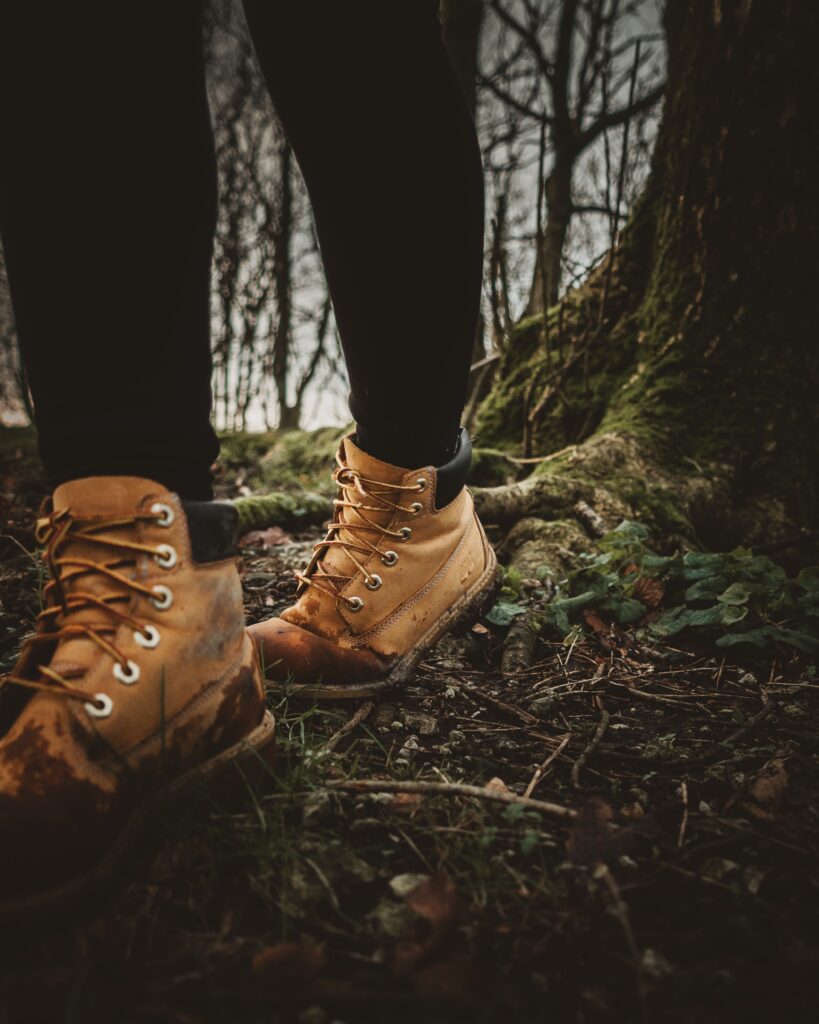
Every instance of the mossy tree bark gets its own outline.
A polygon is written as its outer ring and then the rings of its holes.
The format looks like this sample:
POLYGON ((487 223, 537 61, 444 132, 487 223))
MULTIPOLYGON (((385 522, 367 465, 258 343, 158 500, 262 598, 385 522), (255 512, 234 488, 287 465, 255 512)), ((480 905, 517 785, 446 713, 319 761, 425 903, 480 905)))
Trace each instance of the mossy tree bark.
POLYGON ((819 32, 819 7, 796 0, 690 0, 669 5, 669 84, 648 186, 615 251, 587 283, 548 313, 552 349, 563 350, 559 368, 548 365, 539 342, 539 317, 524 321, 505 354, 478 420, 478 443, 544 454, 570 446, 569 452, 543 463, 519 485, 478 494, 484 517, 510 523, 526 515, 557 519, 581 502, 612 522, 622 514, 645 519, 662 534, 718 547, 774 541, 815 525, 817 514, 819 347, 817 319, 819 128, 811 99, 819 93, 819 64, 811 51, 819 32))

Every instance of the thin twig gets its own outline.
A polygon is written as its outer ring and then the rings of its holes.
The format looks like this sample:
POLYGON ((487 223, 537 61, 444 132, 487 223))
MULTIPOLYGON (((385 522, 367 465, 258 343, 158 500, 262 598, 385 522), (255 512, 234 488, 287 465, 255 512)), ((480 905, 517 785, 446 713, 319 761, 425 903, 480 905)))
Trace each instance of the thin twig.
POLYGON ((648 1021, 648 1010, 646 1002, 642 973, 642 956, 631 925, 628 906, 623 899, 616 881, 605 863, 600 862, 595 869, 594 876, 604 882, 608 890, 612 904, 612 908, 621 928, 627 946, 631 955, 635 976, 635 984, 643 1020, 648 1021))
POLYGON ((478 689, 473 690, 464 688, 449 682, 447 684, 460 692, 464 696, 476 702, 482 702, 517 719, 527 726, 538 726, 542 723, 538 717, 514 705, 502 701, 478 689))
POLYGON ((571 820, 577 815, 576 811, 561 805, 531 798, 526 798, 511 792, 493 790, 471 785, 458 783, 442 783, 418 781, 368 780, 341 780, 327 783, 327 788, 355 792, 373 792, 427 794, 469 797, 495 802, 519 805, 562 819, 571 820))
POLYGON ((319 749, 318 753, 323 755, 332 752, 344 736, 345 736, 355 729, 357 725, 361 723, 368 717, 374 706, 373 702, 369 701, 362 704, 346 723, 335 733, 331 736, 323 746, 319 749))
POLYGON ((569 742, 571 738, 571 733, 567 733, 562 739, 559 744, 544 760, 537 768, 532 778, 526 788, 523 794, 523 799, 528 799, 537 785, 544 776, 549 765, 558 757, 569 742))
POLYGON ((580 789, 579 777, 580 773, 588 758, 595 750, 599 744, 607 728, 611 714, 601 705, 600 721, 590 742, 580 755, 573 766, 571 772, 570 777, 572 785, 576 789, 580 789))
POLYGON ((632 687, 624 683, 618 683, 609 681, 608 685, 613 688, 627 691, 631 696, 648 701, 665 704, 676 708, 693 707, 693 705, 687 703, 685 696, 674 698, 653 693, 636 687, 632 687))
POLYGON ((682 848, 684 844, 684 839, 689 817, 688 790, 686 779, 681 782, 680 792, 683 805, 683 812, 678 837, 678 847, 682 848))
POLYGON ((543 456, 539 456, 524 458, 516 457, 509 455, 503 455, 507 460, 516 465, 524 465, 548 462, 576 450, 578 446, 574 443, 559 450, 543 456))

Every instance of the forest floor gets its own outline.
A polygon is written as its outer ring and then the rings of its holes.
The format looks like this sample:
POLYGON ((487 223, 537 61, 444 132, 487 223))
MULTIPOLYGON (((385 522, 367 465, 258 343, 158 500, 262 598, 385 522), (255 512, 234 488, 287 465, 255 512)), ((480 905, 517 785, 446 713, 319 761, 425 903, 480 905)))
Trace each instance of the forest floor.
MULTIPOLYGON (((157 825, 132 854, 115 891, 73 920, 55 920, 33 934, 0 936, 0 1024, 24 1022, 285 1022, 526 1021, 708 1023, 763 1020, 814 1021, 819 990, 819 759, 819 683, 809 659, 769 657, 736 665, 715 649, 644 646, 628 632, 593 617, 567 641, 541 641, 531 667, 508 680, 499 669, 503 629, 484 623, 441 642, 405 689, 374 702, 318 707, 272 691, 268 699, 278 721, 278 760, 215 790, 205 788, 157 825)), ((0 671, 6 671, 38 608, 39 572, 31 533, 42 489, 34 460, 15 447, 0 465, 2 532, 0 671)), ((278 613, 293 597, 293 574, 321 532, 266 531, 243 545, 241 565, 250 622, 278 613)))

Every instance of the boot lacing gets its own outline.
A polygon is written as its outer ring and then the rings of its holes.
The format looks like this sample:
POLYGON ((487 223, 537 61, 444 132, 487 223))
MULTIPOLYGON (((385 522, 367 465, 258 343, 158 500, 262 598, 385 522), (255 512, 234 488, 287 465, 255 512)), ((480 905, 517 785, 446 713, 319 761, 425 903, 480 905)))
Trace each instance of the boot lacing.
MULTIPOLYGON (((93 543, 122 552, 150 554, 163 568, 171 568, 177 561, 176 549, 167 544, 153 546, 106 535, 99 536, 100 531, 134 526, 141 520, 168 527, 175 516, 170 506, 156 503, 147 514, 76 523, 69 510, 61 510, 38 520, 35 533, 38 543, 45 546, 45 559, 51 578, 43 589, 43 609, 37 617, 34 635, 28 638, 27 644, 55 644, 70 637, 83 636, 91 640, 115 660, 114 675, 125 684, 135 682, 139 674, 139 668, 103 635, 115 632, 121 622, 134 628, 136 641, 146 647, 156 646, 160 636, 153 626, 141 623, 114 604, 130 601, 130 590, 150 599, 157 609, 169 608, 173 597, 169 588, 162 586, 148 587, 116 570, 135 566, 135 559, 118 557, 110 561, 100 561, 69 555, 61 557, 59 553, 69 542, 93 543), (84 591, 68 592, 66 585, 89 574, 99 574, 115 582, 127 590, 98 595, 84 591), (100 608, 108 618, 100 623, 84 622, 69 622, 56 629, 54 620, 61 614, 66 617, 89 607, 100 608)), ((45 680, 31 679, 11 674, 0 677, 0 689, 7 684, 58 693, 68 698, 83 700, 91 713, 110 712, 111 701, 102 693, 89 702, 89 695, 69 683, 65 676, 46 665, 37 665, 38 670, 45 680)), ((83 672, 68 672, 71 677, 83 672)))
POLYGON ((313 558, 305 571, 295 573, 301 587, 311 586, 346 604, 354 612, 364 606, 360 598, 346 596, 339 592, 354 578, 356 571, 349 575, 327 571, 319 558, 321 553, 332 547, 340 547, 364 578, 365 586, 372 590, 378 589, 382 583, 381 577, 369 571, 356 557, 356 553, 367 556, 374 554, 380 556, 384 565, 393 566, 399 558, 394 551, 381 551, 377 544, 384 538, 391 538, 404 542, 411 536, 411 529, 407 526, 392 530, 371 520, 365 513, 391 511, 415 515, 424 507, 417 501, 407 507, 392 501, 390 495, 398 497, 407 492, 414 493, 424 491, 428 481, 421 476, 415 484, 394 484, 367 478, 356 470, 344 465, 337 455, 338 467, 331 476, 340 487, 342 497, 334 499, 334 516, 325 538, 314 546, 313 558), (358 493, 365 501, 354 501, 347 498, 347 488, 358 493), (354 536, 343 540, 336 536, 341 529, 354 536), (375 543, 367 537, 375 534, 375 543), (366 499, 378 504, 366 504, 366 499))

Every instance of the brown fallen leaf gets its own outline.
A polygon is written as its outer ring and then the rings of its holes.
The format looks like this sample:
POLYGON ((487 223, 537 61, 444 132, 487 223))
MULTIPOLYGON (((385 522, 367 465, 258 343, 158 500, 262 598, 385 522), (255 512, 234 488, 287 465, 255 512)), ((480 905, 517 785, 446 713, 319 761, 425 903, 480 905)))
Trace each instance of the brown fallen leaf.
POLYGON ((613 812, 610 806, 599 797, 591 797, 580 810, 571 827, 567 841, 567 854, 573 864, 590 867, 606 860, 609 855, 610 838, 614 828, 612 821, 613 812))
POLYGON ((592 609, 584 609, 582 613, 586 623, 594 632, 603 637, 608 637, 611 631, 610 625, 603 620, 597 612, 592 609))
POLYGON ((317 976, 326 966, 326 955, 323 947, 314 945, 308 942, 280 943, 266 948, 255 955, 251 964, 253 972, 263 978, 280 982, 293 981, 302 981, 317 976))
POLYGON ((744 808, 759 819, 770 819, 774 817, 784 801, 787 790, 788 776, 784 760, 778 756, 768 762, 757 775, 750 787, 746 799, 742 801, 744 808))
POLYGON ((453 881, 447 875, 437 874, 421 883, 406 896, 406 903, 416 914, 428 921, 438 930, 450 925, 456 918, 460 907, 460 897, 453 881))
POLYGON ((512 792, 502 779, 498 777, 492 777, 486 784, 484 788, 490 792, 507 793, 512 792))
POLYGON ((387 806, 392 810, 404 813, 414 814, 423 802, 423 798, 421 794, 402 793, 396 793, 392 797, 387 806))
POLYGON ((652 609, 658 607, 664 596, 665 592, 665 588, 661 581, 655 578, 641 576, 635 582, 632 589, 632 596, 647 607, 652 609))
POLYGON ((482 999, 482 978, 470 961, 463 957, 452 958, 420 967, 413 972, 412 978, 416 991, 425 998, 457 1005, 474 1005, 482 999))

